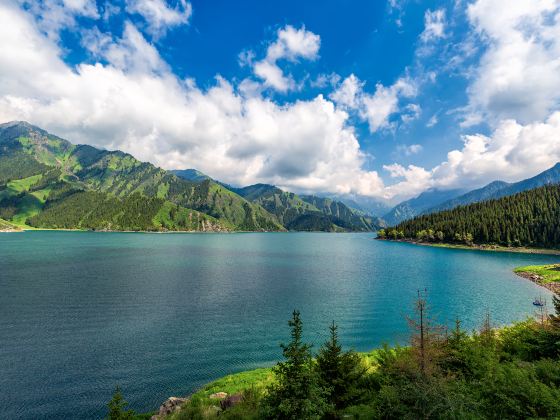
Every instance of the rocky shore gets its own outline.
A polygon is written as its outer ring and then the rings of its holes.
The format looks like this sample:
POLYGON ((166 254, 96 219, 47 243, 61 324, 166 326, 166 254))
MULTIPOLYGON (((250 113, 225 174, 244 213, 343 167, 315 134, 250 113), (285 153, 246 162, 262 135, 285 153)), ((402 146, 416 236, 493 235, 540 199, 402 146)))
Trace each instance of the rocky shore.
MULTIPOLYGON (((161 405, 157 413, 152 416, 150 420, 163 420, 168 416, 176 412, 180 411, 182 407, 190 401, 190 397, 170 397, 161 405)), ((212 405, 213 409, 217 412, 226 410, 234 406, 242 401, 244 396, 240 393, 229 395, 225 392, 217 392, 210 395, 209 398, 216 401, 216 405, 212 405)))
POLYGON ((560 282, 544 282, 543 277, 535 273, 522 271, 518 272, 514 272, 519 276, 529 280, 536 284, 549 290, 556 294, 560 295, 560 282))

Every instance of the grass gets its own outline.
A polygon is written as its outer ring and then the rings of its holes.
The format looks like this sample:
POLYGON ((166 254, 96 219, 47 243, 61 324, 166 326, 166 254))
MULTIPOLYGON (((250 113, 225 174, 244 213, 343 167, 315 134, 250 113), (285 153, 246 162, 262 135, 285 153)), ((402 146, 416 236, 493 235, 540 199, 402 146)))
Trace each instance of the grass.
MULTIPOLYGON (((190 397, 190 403, 186 405, 184 409, 167 417, 168 420, 181 420, 188 417, 184 413, 188 410, 188 406, 192 406, 203 407, 202 411, 206 413, 203 418, 212 418, 217 415, 215 408, 220 405, 220 400, 216 399, 211 399, 210 395, 220 392, 224 392, 230 395, 242 393, 247 390, 253 390, 262 393, 270 385, 274 382, 274 374, 272 368, 260 368, 252 370, 245 371, 223 377, 212 382, 204 386, 190 397)), ((370 371, 375 369, 378 364, 378 358, 379 350, 374 350, 367 353, 359 353, 362 357, 363 365, 370 371)), ((243 418, 243 416, 237 417, 233 418, 243 418)))
POLYGON ((11 223, 8 222, 2 219, 0 219, 0 231, 11 230, 18 230, 18 227, 17 227, 11 223))
MULTIPOLYGON (((261 392, 265 390, 268 385, 272 383, 274 379, 274 375, 271 368, 260 368, 229 375, 212 382, 206 385, 189 397, 190 401, 182 410, 165 418, 168 420, 177 420, 189 417, 186 413, 189 409, 198 408, 199 412, 205 412, 204 418, 217 416, 216 407, 220 407, 220 399, 211 399, 210 395, 220 392, 225 392, 229 395, 237 394, 247 390, 251 389, 261 392)), ((244 418, 243 416, 238 418, 244 418)))
POLYGON ((546 283, 560 282, 560 264, 552 264, 548 265, 544 265, 526 266, 515 268, 513 272, 520 273, 527 273, 533 275, 538 275, 542 279, 541 282, 546 283))
POLYGON ((29 191, 30 187, 37 183, 43 176, 40 174, 33 176, 17 180, 10 181, 7 185, 9 189, 19 192, 29 191))
POLYGON ((12 222, 17 225, 25 226, 27 219, 39 213, 42 209, 42 204, 41 200, 33 195, 30 194, 23 197, 17 208, 17 214, 12 218, 12 222))

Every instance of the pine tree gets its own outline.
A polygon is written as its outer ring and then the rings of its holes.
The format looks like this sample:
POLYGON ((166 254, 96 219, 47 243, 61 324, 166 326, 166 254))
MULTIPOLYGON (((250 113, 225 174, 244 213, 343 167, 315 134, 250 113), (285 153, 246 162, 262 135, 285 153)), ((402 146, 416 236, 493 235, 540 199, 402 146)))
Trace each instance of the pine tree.
POLYGON ((344 352, 339 342, 338 337, 337 327, 333 320, 333 324, 329 327, 330 333, 330 337, 328 341, 323 344, 317 356, 317 368, 321 385, 326 391, 328 401, 338 410, 345 408, 358 402, 363 394, 363 390, 360 390, 360 382, 366 372, 365 368, 362 365, 360 357, 355 352, 351 351, 344 352))
POLYGON ((299 311, 294 311, 292 319, 288 323, 291 329, 291 342, 287 345, 282 344, 283 355, 286 360, 277 364, 273 369, 277 381, 268 388, 268 394, 264 402, 264 416, 267 418, 293 420, 306 419, 319 419, 328 408, 324 398, 324 393, 318 384, 318 378, 314 369, 311 351, 312 346, 302 342, 302 333, 303 329, 299 311))
POLYGON ((108 409, 109 411, 108 416, 108 420, 128 420, 133 419, 134 415, 134 411, 125 409, 128 404, 124 399, 119 386, 117 386, 114 393, 112 398, 108 404, 108 409))

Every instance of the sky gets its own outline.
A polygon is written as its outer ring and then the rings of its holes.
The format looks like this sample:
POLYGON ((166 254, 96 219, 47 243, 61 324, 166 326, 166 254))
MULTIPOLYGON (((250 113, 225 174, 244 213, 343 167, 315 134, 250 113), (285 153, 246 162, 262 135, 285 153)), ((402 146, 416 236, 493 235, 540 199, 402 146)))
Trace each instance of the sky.
POLYGON ((297 193, 358 195, 395 203, 432 189, 476 188, 495 180, 516 181, 532 176, 560 162, 560 0, 462 0, 440 1, 402 0, 307 1, 147 0, 0 0, 0 121, 25 120, 71 141, 113 150, 122 150, 166 169, 194 168, 231 185, 269 183, 297 193))

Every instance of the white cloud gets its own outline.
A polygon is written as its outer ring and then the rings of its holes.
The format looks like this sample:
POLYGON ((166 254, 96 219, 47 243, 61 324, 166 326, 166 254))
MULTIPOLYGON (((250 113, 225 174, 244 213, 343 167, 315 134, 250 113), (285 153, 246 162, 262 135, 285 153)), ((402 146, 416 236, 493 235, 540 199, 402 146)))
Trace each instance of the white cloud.
MULTIPOLYGON (((383 195, 383 183, 376 172, 363 169, 368 157, 361 149, 353 129, 348 123, 348 114, 320 95, 311 100, 279 105, 263 97, 255 90, 246 85, 244 91, 238 90, 227 81, 218 77, 215 85, 206 90, 200 89, 193 80, 180 81, 170 72, 155 50, 131 24, 127 24, 122 39, 114 39, 101 33, 92 34, 89 47, 107 63, 83 64, 71 68, 61 60, 61 49, 38 31, 33 20, 22 10, 0 3, 0 98, 0 121, 19 119, 27 120, 75 142, 122 150, 166 168, 197 168, 225 182, 244 185, 256 182, 270 182, 294 191, 349 193, 376 196, 383 195)), ((305 54, 290 43, 286 42, 292 52, 298 56, 305 54)))
POLYGON ((361 81, 353 74, 345 79, 335 91, 333 91, 329 97, 340 106, 352 109, 356 109, 360 107, 361 98, 363 94, 363 88, 366 83, 361 81))
POLYGON ((410 145, 401 145, 397 146, 397 152, 405 156, 411 156, 420 153, 423 149, 422 145, 418 144, 414 144, 410 145))
POLYGON ((438 115, 437 113, 432 115, 426 124, 426 127, 430 128, 434 126, 439 122, 438 115))
POLYGON ((489 137, 479 134, 463 136, 463 147, 459 150, 452 150, 447 155, 447 160, 429 170, 410 165, 407 169, 397 163, 383 166, 393 178, 405 178, 398 183, 385 187, 384 192, 385 196, 413 196, 430 188, 477 188, 495 180, 514 182, 531 177, 553 166, 560 161, 560 111, 554 113, 544 122, 522 125, 513 120, 503 120, 489 137))
POLYGON ((426 190, 429 186, 431 182, 431 173, 423 168, 414 165, 410 165, 406 168, 399 164, 395 164, 389 165, 384 165, 383 168, 389 172, 392 178, 405 178, 402 180, 385 188, 385 197, 398 197, 402 199, 406 199, 417 195, 426 190))
MULTIPOLYGON (((290 25, 286 25, 285 27, 278 30, 276 40, 268 46, 266 55, 264 59, 255 63, 253 68, 255 75, 262 79, 265 85, 281 92, 285 92, 293 89, 297 86, 296 83, 291 75, 285 75, 283 71, 278 65, 278 61, 283 60, 294 62, 301 58, 309 60, 313 60, 317 59, 320 46, 320 37, 312 32, 308 31, 304 27, 297 29, 290 25)), ((251 60, 255 55, 251 55, 251 60)))
POLYGON ((464 136, 464 144, 462 149, 449 152, 447 161, 434 168, 434 184, 441 186, 479 186, 494 180, 515 181, 533 176, 547 169, 560 161, 560 112, 554 112, 545 122, 533 123, 523 125, 513 120, 505 120, 500 123, 490 137, 479 134, 464 136))
POLYGON ((125 22, 122 38, 118 39, 113 39, 111 35, 102 33, 96 28, 90 31, 86 32, 82 40, 83 45, 97 58, 103 58, 114 67, 127 72, 146 73, 152 72, 161 73, 169 71, 169 67, 161 58, 155 47, 146 41, 146 40, 131 22, 125 22))
POLYGON ((411 103, 406 106, 401 116, 401 120, 406 124, 411 122, 419 118, 421 114, 422 110, 420 106, 421 105, 411 103))
POLYGON ((445 37, 445 9, 439 9, 434 11, 428 10, 425 13, 424 19, 425 23, 425 28, 420 37, 423 42, 428 42, 445 37))
POLYGON ((168 29, 187 24, 192 14, 192 5, 185 0, 178 0, 173 8, 169 6, 165 0, 127 0, 125 5, 128 13, 141 15, 147 23, 147 30, 153 37, 157 38, 165 35, 168 29))
POLYGON ((484 119, 494 125, 503 119, 512 118, 522 123, 528 123, 545 119, 550 113, 558 108, 560 97, 560 3, 556 0, 517 0, 506 5, 501 0, 477 0, 468 7, 468 16, 474 30, 485 44, 486 48, 469 89, 469 103, 468 112, 463 125, 467 126, 484 119))
MULTIPOLYGON (((409 98, 415 96, 417 90, 413 81, 407 77, 403 77, 399 79, 392 85, 387 87, 378 82, 375 91, 372 95, 367 93, 363 90, 365 83, 360 81, 353 73, 340 84, 340 86, 329 97, 340 106, 347 109, 353 110, 357 110, 360 117, 368 122, 371 133, 390 126, 390 117, 394 114, 399 111, 399 100, 402 98, 409 98)), ((421 109, 416 105, 409 105, 408 112, 404 118, 406 120, 408 115, 408 121, 416 117, 421 109)))
POLYGON ((68 29, 76 26, 76 17, 82 17, 95 19, 100 18, 95 0, 18 0, 20 4, 29 10, 36 18, 40 29, 48 35, 52 39, 58 39, 60 30, 64 28, 68 29))

